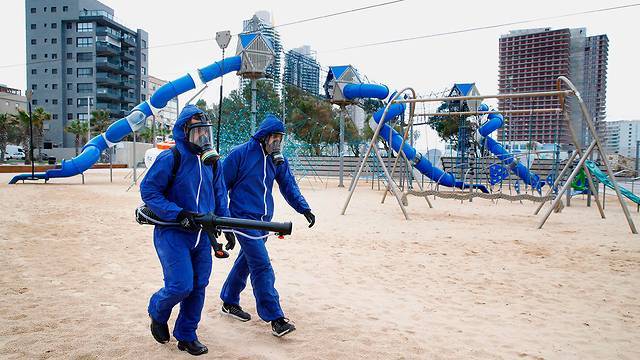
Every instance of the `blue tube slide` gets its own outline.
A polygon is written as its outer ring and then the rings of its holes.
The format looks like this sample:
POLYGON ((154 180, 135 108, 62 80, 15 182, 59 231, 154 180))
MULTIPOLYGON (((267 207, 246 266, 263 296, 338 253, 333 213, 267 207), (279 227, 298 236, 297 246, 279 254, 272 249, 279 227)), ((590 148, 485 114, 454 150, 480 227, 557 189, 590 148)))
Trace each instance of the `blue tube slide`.
POLYGON ((384 85, 370 84, 361 83, 361 84, 346 84, 343 90, 343 94, 347 99, 364 98, 370 98, 385 99, 389 95, 389 91, 388 87, 384 85))
MULTIPOLYGON (((504 117, 500 114, 488 114, 488 121, 478 129, 478 133, 482 139, 484 139, 486 148, 499 159, 502 163, 527 184, 531 186, 540 192, 545 183, 539 176, 532 172, 525 166, 518 161, 513 155, 506 151, 502 145, 488 135, 505 125, 504 124, 504 117)), ((489 111, 489 106, 485 104, 481 104, 478 111, 489 111)))
MULTIPOLYGON (((476 188, 484 193, 488 193, 488 189, 483 184, 468 184, 456 179, 453 174, 445 172, 441 169, 436 167, 425 157, 407 142, 402 146, 402 150, 407 158, 417 170, 437 183, 444 186, 463 189, 472 188, 476 188)), ((405 112, 405 104, 392 104, 386 114, 379 134, 398 154, 401 146, 403 137, 386 123, 405 112)), ((385 108, 380 108, 373 116, 375 122, 379 123, 385 108)))
MULTIPOLYGON (((48 170, 43 173, 36 173, 35 178, 47 180, 51 178, 70 177, 81 173, 85 171, 98 161, 101 152, 119 142, 130 133, 138 130, 144 126, 146 118, 152 115, 154 111, 165 107, 170 99, 195 88, 198 82, 188 74, 162 85, 153 95, 150 99, 137 105, 127 116, 112 123, 103 134, 98 135, 93 138, 82 148, 82 152, 77 156, 69 160, 63 160, 62 165, 57 168, 48 170)), ((212 64, 197 70, 199 80, 205 83, 233 71, 238 71, 241 66, 241 56, 234 56, 212 64)), ((20 174, 12 178, 9 184, 14 184, 18 181, 30 178, 32 174, 20 174)))

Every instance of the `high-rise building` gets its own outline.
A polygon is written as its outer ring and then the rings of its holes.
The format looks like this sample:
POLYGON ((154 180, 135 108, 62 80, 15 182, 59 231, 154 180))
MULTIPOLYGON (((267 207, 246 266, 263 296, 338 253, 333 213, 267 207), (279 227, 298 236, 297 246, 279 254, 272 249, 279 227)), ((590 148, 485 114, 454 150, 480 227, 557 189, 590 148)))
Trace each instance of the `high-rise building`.
POLYGON ((25 0, 26 24, 27 88, 33 90, 33 105, 44 109, 51 114, 50 127, 45 132, 45 146, 60 147, 73 147, 74 136, 63 131, 67 122, 73 120, 88 120, 88 111, 104 109, 113 119, 123 117, 134 106, 147 99, 148 35, 143 29, 132 30, 121 23, 114 15, 113 9, 95 0, 25 0))
MULTIPOLYGON (((567 76, 576 86, 582 95, 585 102, 598 129, 604 130, 601 124, 605 116, 605 107, 608 43, 607 35, 602 35, 587 37, 585 28, 552 30, 548 28, 511 31, 509 34, 502 35, 499 40, 499 92, 504 93, 550 91, 556 90, 556 81, 559 76, 567 76)), ((518 114, 508 115, 509 122, 508 131, 498 133, 499 137, 511 141, 536 141, 542 143, 557 143, 566 144, 573 143, 561 113, 550 112, 546 113, 518 114)), ((559 100, 552 97, 502 99, 498 102, 500 109, 560 108, 559 100)), ((588 131, 577 101, 572 96, 567 105, 572 120, 571 124, 582 147, 589 141, 588 131)))
MULTIPOLYGON (((177 97, 168 101, 166 106, 159 111, 158 115, 156 120, 170 127, 174 124, 177 119, 178 113, 178 101, 177 97)), ((157 78, 153 76, 148 76, 148 96, 151 97, 155 92, 159 88, 163 85, 168 81, 157 78)))
POLYGON ((620 120, 618 121, 608 121, 604 122, 606 125, 606 138, 607 150, 611 153, 620 154, 627 157, 635 158, 638 144, 640 140, 640 120, 620 120))
POLYGON ((319 95, 320 77, 320 66, 312 54, 311 48, 307 45, 286 52, 284 65, 283 82, 286 84, 290 84, 306 91, 314 95, 319 95))
POLYGON ((251 19, 245 20, 243 22, 243 33, 260 32, 272 43, 275 54, 273 62, 266 70, 266 77, 272 79, 275 89, 279 90, 281 81, 282 51, 282 46, 279 33, 273 26, 273 21, 270 13, 266 11, 257 11, 251 19))

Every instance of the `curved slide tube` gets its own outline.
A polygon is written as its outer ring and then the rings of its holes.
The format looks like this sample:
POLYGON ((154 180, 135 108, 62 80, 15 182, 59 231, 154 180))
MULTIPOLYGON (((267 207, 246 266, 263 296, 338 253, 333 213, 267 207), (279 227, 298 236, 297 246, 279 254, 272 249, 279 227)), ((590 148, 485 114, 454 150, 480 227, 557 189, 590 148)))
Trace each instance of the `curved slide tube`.
MULTIPOLYGON (((487 188, 481 184, 467 184, 462 181, 456 180, 453 174, 444 172, 444 171, 432 165, 430 161, 409 144, 406 141, 402 149, 405 155, 415 168, 423 174, 443 186, 461 188, 459 189, 476 188, 487 194, 488 192, 487 188)), ((344 96, 349 99, 360 98, 370 98, 385 99, 389 94, 389 88, 383 85, 371 84, 347 84, 343 90, 344 96)), ((390 144, 398 154, 402 143, 402 136, 387 124, 388 121, 395 118, 403 113, 406 108, 404 104, 392 104, 386 115, 379 134, 386 142, 390 144)), ((384 109, 382 108, 372 115, 376 123, 380 122, 384 109)))
MULTIPOLYGON (((241 64, 241 56, 234 56, 212 64, 185 75, 160 87, 148 100, 137 105, 127 116, 112 123, 105 132, 92 138, 83 148, 79 155, 69 160, 63 160, 61 167, 48 170, 43 173, 36 173, 35 178, 42 179, 68 177, 80 174, 90 168, 99 158, 102 151, 113 146, 130 133, 138 130, 144 126, 146 118, 155 114, 161 109, 166 106, 169 100, 177 96, 195 88, 200 84, 204 84, 230 72, 240 70, 241 64)), ((31 177, 31 173, 16 175, 8 184, 13 184, 18 181, 27 179, 31 177)))
MULTIPOLYGON (((502 145, 488 135, 505 125, 504 124, 504 117, 500 114, 488 114, 488 121, 477 130, 481 141, 485 141, 485 145, 490 152, 495 155, 502 163, 527 184, 531 186, 539 192, 540 192, 545 183, 539 176, 532 172, 525 166, 518 161, 513 155, 506 151, 502 145)), ((489 106, 485 104, 481 104, 478 110, 481 111, 489 111, 489 106)))

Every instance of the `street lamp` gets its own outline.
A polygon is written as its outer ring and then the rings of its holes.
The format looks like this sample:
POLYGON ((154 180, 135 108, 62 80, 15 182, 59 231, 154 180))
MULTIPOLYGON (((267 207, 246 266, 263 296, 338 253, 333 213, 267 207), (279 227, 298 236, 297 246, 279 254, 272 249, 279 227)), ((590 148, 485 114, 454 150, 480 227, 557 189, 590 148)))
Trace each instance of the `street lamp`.
POLYGON ((29 118, 30 132, 30 158, 32 170, 31 177, 27 180, 38 180, 35 176, 35 168, 33 146, 33 132, 32 109, 32 103, 33 91, 29 88, 25 93, 27 99, 28 105, 29 118))
MULTIPOLYGON (((216 41, 219 46, 222 50, 221 73, 224 74, 224 64, 225 50, 229 43, 231 39, 231 34, 228 30, 226 31, 221 31, 216 33, 216 41)), ((218 119, 216 139, 216 150, 219 154, 220 133, 221 121, 222 110, 223 94, 223 80, 224 76, 221 76, 219 101, 218 112, 218 119)))

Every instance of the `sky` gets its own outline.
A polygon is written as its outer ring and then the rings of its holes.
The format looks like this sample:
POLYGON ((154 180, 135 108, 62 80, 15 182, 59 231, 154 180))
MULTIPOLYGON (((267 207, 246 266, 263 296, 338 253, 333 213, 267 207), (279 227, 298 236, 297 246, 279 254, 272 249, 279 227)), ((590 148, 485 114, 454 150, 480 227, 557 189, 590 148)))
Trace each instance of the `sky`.
MULTIPOLYGON (((409 0, 386 6, 278 28, 285 50, 307 44, 317 51, 317 59, 323 66, 351 64, 371 80, 397 89, 409 86, 421 94, 440 91, 456 82, 475 82, 482 94, 497 93, 498 63, 498 40, 500 35, 516 29, 550 27, 555 29, 585 27, 588 35, 607 34, 610 39, 607 88, 607 120, 640 119, 640 109, 632 105, 636 103, 635 90, 640 82, 638 66, 638 31, 635 23, 640 16, 640 6, 630 8, 516 25, 363 48, 344 50, 339 49, 369 43, 499 24, 629 4, 634 1, 552 0, 520 1, 457 1, 454 6, 447 2, 409 0)), ((167 80, 172 80, 195 68, 199 68, 221 59, 221 51, 213 39, 217 31, 228 30, 235 34, 242 30, 242 20, 250 18, 257 9, 271 11, 275 25, 384 2, 380 0, 323 1, 309 2, 243 0, 240 7, 234 2, 183 0, 175 2, 116 0, 101 1, 115 10, 115 16, 131 29, 141 28, 149 32, 149 74, 167 80), (157 46, 199 39, 213 40, 164 47, 157 46)), ((0 83, 23 90, 26 86, 26 67, 22 65, 6 67, 2 65, 25 64, 25 2, 17 0, 2 0, 3 50, 0 59, 0 83)), ((208 103, 217 102, 219 83, 215 82, 201 95, 208 103)), ((238 86, 236 76, 228 75, 225 79, 225 94, 238 86)), ((237 40, 234 36, 226 55, 234 55, 237 40)), ((182 104, 190 96, 186 95, 180 98, 182 104)))

